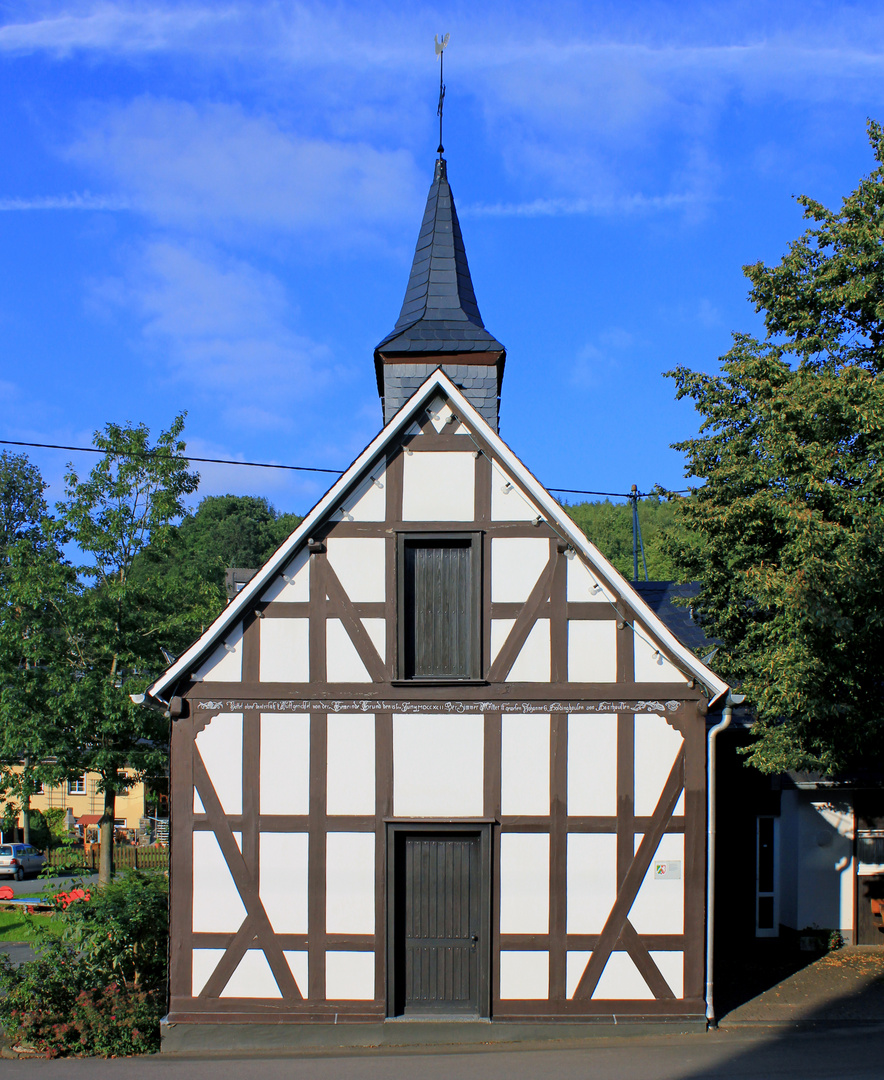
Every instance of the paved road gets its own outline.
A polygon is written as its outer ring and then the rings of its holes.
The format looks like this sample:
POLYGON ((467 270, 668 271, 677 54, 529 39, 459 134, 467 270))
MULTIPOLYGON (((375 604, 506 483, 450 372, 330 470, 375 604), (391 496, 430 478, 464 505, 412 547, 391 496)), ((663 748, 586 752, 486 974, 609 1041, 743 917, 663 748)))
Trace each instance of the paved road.
POLYGON ((46 879, 42 878, 27 878, 21 882, 11 878, 0 878, 0 886, 8 885, 12 887, 15 896, 25 896, 40 895, 48 884, 53 890, 70 888, 73 880, 80 880, 95 885, 98 879, 97 874, 88 874, 81 877, 66 876, 46 879))
POLYGON ((82 1059, 1 1061, 0 1076, 33 1080, 213 1080, 419 1080, 533 1080, 546 1077, 563 1080, 800 1080, 881 1080, 884 1070, 884 1024, 874 1029, 853 1029, 785 1035, 780 1034, 721 1032, 703 1035, 606 1038, 574 1047, 550 1049, 477 1049, 466 1052, 367 1052, 307 1057, 272 1057, 174 1058, 166 1056, 120 1060, 82 1059))

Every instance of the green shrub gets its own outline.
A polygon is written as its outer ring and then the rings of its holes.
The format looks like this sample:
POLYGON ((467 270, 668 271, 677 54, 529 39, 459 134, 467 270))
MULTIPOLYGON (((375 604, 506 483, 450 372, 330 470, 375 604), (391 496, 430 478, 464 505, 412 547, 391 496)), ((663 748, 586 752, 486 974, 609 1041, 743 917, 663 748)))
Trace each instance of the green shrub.
POLYGON ((12 1039, 55 1057, 67 1054, 114 1056, 151 1052, 159 1048, 159 1021, 165 1010, 167 955, 167 880, 163 874, 132 870, 115 879, 110 885, 93 893, 81 889, 55 894, 56 918, 63 923, 63 935, 56 939, 46 929, 37 930, 36 959, 15 969, 4 955, 0 961, 0 1024, 12 1039))
POLYGON ((52 840, 52 835, 44 814, 40 809, 29 809, 30 843, 35 847, 41 850, 46 850, 51 846, 52 840))
POLYGON ((49 847, 55 848, 69 841, 70 836, 67 824, 67 813, 65 809, 58 807, 51 807, 43 811, 43 816, 50 835, 49 847))

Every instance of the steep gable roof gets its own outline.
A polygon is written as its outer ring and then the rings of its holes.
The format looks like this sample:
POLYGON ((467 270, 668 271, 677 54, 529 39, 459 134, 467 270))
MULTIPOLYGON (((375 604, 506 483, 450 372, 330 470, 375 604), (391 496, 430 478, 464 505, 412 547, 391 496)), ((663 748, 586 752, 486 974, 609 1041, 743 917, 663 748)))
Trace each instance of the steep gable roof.
POLYGON ((375 351, 376 363, 379 353, 430 353, 503 352, 505 347, 485 329, 477 304, 452 193, 448 182, 446 161, 440 157, 437 162, 416 247, 411 273, 399 318, 393 331, 380 342, 375 351))
POLYGON ((522 487, 541 512, 555 528, 587 562, 601 584, 614 590, 650 630, 652 635, 684 672, 696 679, 707 689, 711 703, 727 691, 728 686, 679 641, 635 590, 587 538, 562 508, 439 368, 430 375, 421 388, 400 410, 307 515, 299 526, 203 634, 147 691, 147 698, 165 702, 179 681, 186 678, 255 605, 267 587, 292 559, 325 520, 339 508, 346 497, 367 480, 376 464, 406 431, 423 408, 441 393, 455 413, 522 487))

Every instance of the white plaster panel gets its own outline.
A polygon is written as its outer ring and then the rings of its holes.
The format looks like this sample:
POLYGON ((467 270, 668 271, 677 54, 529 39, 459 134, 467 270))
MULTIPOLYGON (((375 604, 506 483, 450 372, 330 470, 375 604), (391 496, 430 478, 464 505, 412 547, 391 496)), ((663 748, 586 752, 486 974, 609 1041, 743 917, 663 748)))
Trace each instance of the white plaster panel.
POLYGON ((436 397, 427 407, 427 411, 433 426, 437 433, 441 433, 452 423, 454 434, 468 434, 470 429, 460 421, 452 421, 448 418, 453 416, 453 411, 447 402, 440 397, 436 397))
POLYGON ((634 632, 634 659, 635 681, 640 682, 687 683, 687 677, 678 669, 660 652, 639 633, 634 632))
MULTIPOLYGON (((656 714, 636 714, 634 719, 635 729, 635 770, 634 779, 635 793, 634 797, 635 815, 648 816, 653 814, 675 760, 683 744, 683 736, 667 723, 663 716, 656 714)), ((683 815, 683 800, 680 799, 675 812, 683 815)))
POLYGON ((492 663, 496 658, 515 623, 515 619, 493 619, 491 622, 491 628, 490 659, 492 663))
POLYGON ((382 618, 364 618, 361 621, 381 660, 386 661, 386 620, 382 618))
POLYGON ((327 541, 327 558, 349 599, 354 602, 382 602, 385 598, 385 541, 383 537, 331 537, 327 541))
POLYGON ((427 452, 405 453, 403 475, 403 521, 472 521, 475 517, 475 459, 472 452, 427 452))
POLYGON ((330 933, 374 934, 375 925, 375 833, 332 832, 327 834, 326 929, 330 933))
POLYGON ((523 814, 534 815, 546 815, 550 813, 550 719, 548 714, 528 715, 515 714, 502 716, 501 749, 501 813, 509 815, 523 814))
POLYGON ((641 974, 628 954, 622 951, 616 951, 611 954, 592 996, 592 1000, 653 1000, 654 996, 641 974))
POLYGON ((193 932, 237 932, 245 916, 245 909, 214 832, 195 831, 193 837, 193 932))
POLYGON ((309 598, 309 552, 306 547, 300 551, 262 595, 261 599, 266 602, 279 601, 288 603, 293 602, 307 602, 309 598))
POLYGON ((574 995, 592 954, 588 951, 569 951, 566 955, 566 997, 570 1000, 574 995))
POLYGON ((332 683, 337 682, 351 683, 370 682, 371 678, 350 637, 341 620, 329 618, 326 623, 327 642, 326 647, 327 680, 332 683))
MULTIPOLYGON (((780 882, 794 880, 795 897, 790 909, 781 903, 780 918, 788 926, 790 915, 797 929, 809 926, 839 928, 849 939, 854 927, 853 905, 855 870, 853 855, 853 813, 849 793, 833 795, 831 802, 819 799, 819 793, 797 791, 787 801, 785 791, 781 809, 780 828, 781 865, 780 882)), ((861 879, 877 869, 876 864, 861 863, 858 869, 861 879)))
POLYGON ((530 631, 524 644, 506 678, 509 682, 548 682, 550 678, 550 619, 538 619, 530 631))
POLYGON ((228 633, 224 642, 218 645, 198 669, 194 672, 192 677, 195 682, 240 682, 242 677, 242 623, 237 623, 228 633))
POLYGON ((226 950, 222 949, 194 949, 192 955, 192 996, 196 997, 201 992, 226 950))
POLYGON ((379 464, 342 503, 340 516, 341 520, 356 521, 384 521, 386 516, 386 468, 379 464))
POLYGON ((600 933, 616 898, 616 834, 580 834, 570 833, 567 839, 567 933, 600 933))
POLYGON ((373 714, 331 714, 327 718, 327 811, 328 815, 353 814, 371 815, 375 813, 375 718, 373 714))
POLYGON ((221 994, 220 998, 281 998, 281 994, 264 952, 260 949, 248 949, 221 994))
POLYGON ((310 719, 308 714, 262 713, 260 719, 260 777, 259 804, 261 814, 305 815, 309 813, 310 740, 310 719))
POLYGON ((617 717, 613 714, 568 714, 568 727, 567 814, 573 816, 615 816, 617 812, 617 717))
POLYGON ((309 682, 309 619, 264 618, 259 620, 260 652, 259 678, 261 682, 309 682))
POLYGON ((684 952, 666 951, 650 951, 650 956, 657 966, 676 998, 680 999, 684 997, 684 952))
POLYGON ((504 538, 492 538, 491 564, 492 584, 492 602, 523 602, 527 599, 550 559, 550 541, 546 538, 504 538))
POLYGON ((514 481, 496 462, 492 460, 491 497, 491 516, 493 521, 528 521, 536 519, 541 513, 514 481))
MULTIPOLYGON (((629 919, 637 933, 658 934, 682 934, 684 930, 684 885, 685 881, 684 834, 667 833, 662 837, 629 914, 629 919), (680 862, 680 877, 661 877, 657 875, 656 864, 674 860, 680 862)), ((637 834, 634 839, 636 852, 642 839, 642 834, 637 834)))
MULTIPOLYGON (((851 793, 845 793, 840 796, 838 805, 825 801, 811 800, 810 805, 826 825, 817 833, 816 848, 825 850, 828 856, 831 872, 838 882, 839 906, 839 916, 837 925, 849 942, 855 939, 851 936, 854 929, 855 895, 856 872, 853 851, 853 842, 855 831, 855 820, 851 793)), ((862 864, 861 869, 871 868, 871 864, 862 864)))
POLYGON ((308 930, 308 833, 281 833, 261 832, 260 837, 260 896, 275 933, 303 934, 308 930))
POLYGON ((547 933, 549 929, 549 835, 544 833, 506 833, 500 835, 500 933, 547 933))
POLYGON ((614 602, 614 596, 604 588, 598 577, 592 569, 587 566, 576 552, 566 552, 567 561, 566 590, 567 600, 573 602, 614 602))
POLYGON ((617 681, 616 620, 568 620, 568 680, 573 682, 600 683, 617 681))
POLYGON ((375 957, 373 952, 329 951, 326 954, 326 998, 332 1000, 373 1000, 375 996, 375 957))
POLYGON ((300 992, 305 999, 308 997, 309 982, 308 981, 308 953, 305 951, 284 951, 284 956, 300 992))
POLYGON ((431 716, 393 714, 394 790, 394 815, 401 817, 475 817, 484 814, 484 718, 482 714, 431 716))
POLYGON ((242 813, 242 713, 218 713, 197 736, 195 742, 225 814, 236 815, 242 813))
POLYGON ((545 951, 516 951, 502 950, 500 954, 500 1000, 518 999, 547 1000, 549 995, 549 953, 545 951))

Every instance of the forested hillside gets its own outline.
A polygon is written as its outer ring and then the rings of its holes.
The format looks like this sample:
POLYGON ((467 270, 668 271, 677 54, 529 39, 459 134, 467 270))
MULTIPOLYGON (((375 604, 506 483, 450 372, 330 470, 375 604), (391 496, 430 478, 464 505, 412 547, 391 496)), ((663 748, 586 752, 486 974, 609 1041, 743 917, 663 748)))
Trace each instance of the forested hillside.
MULTIPOLYGON (((631 503, 613 503, 609 500, 572 504, 564 504, 564 508, 587 536, 624 576, 631 580, 633 576, 633 517, 631 503)), ((649 580, 669 580, 678 578, 677 567, 667 551, 667 540, 684 527, 679 524, 676 504, 656 496, 650 496, 639 501, 638 512, 649 580)), ((639 550, 639 579, 645 579, 639 550)))

